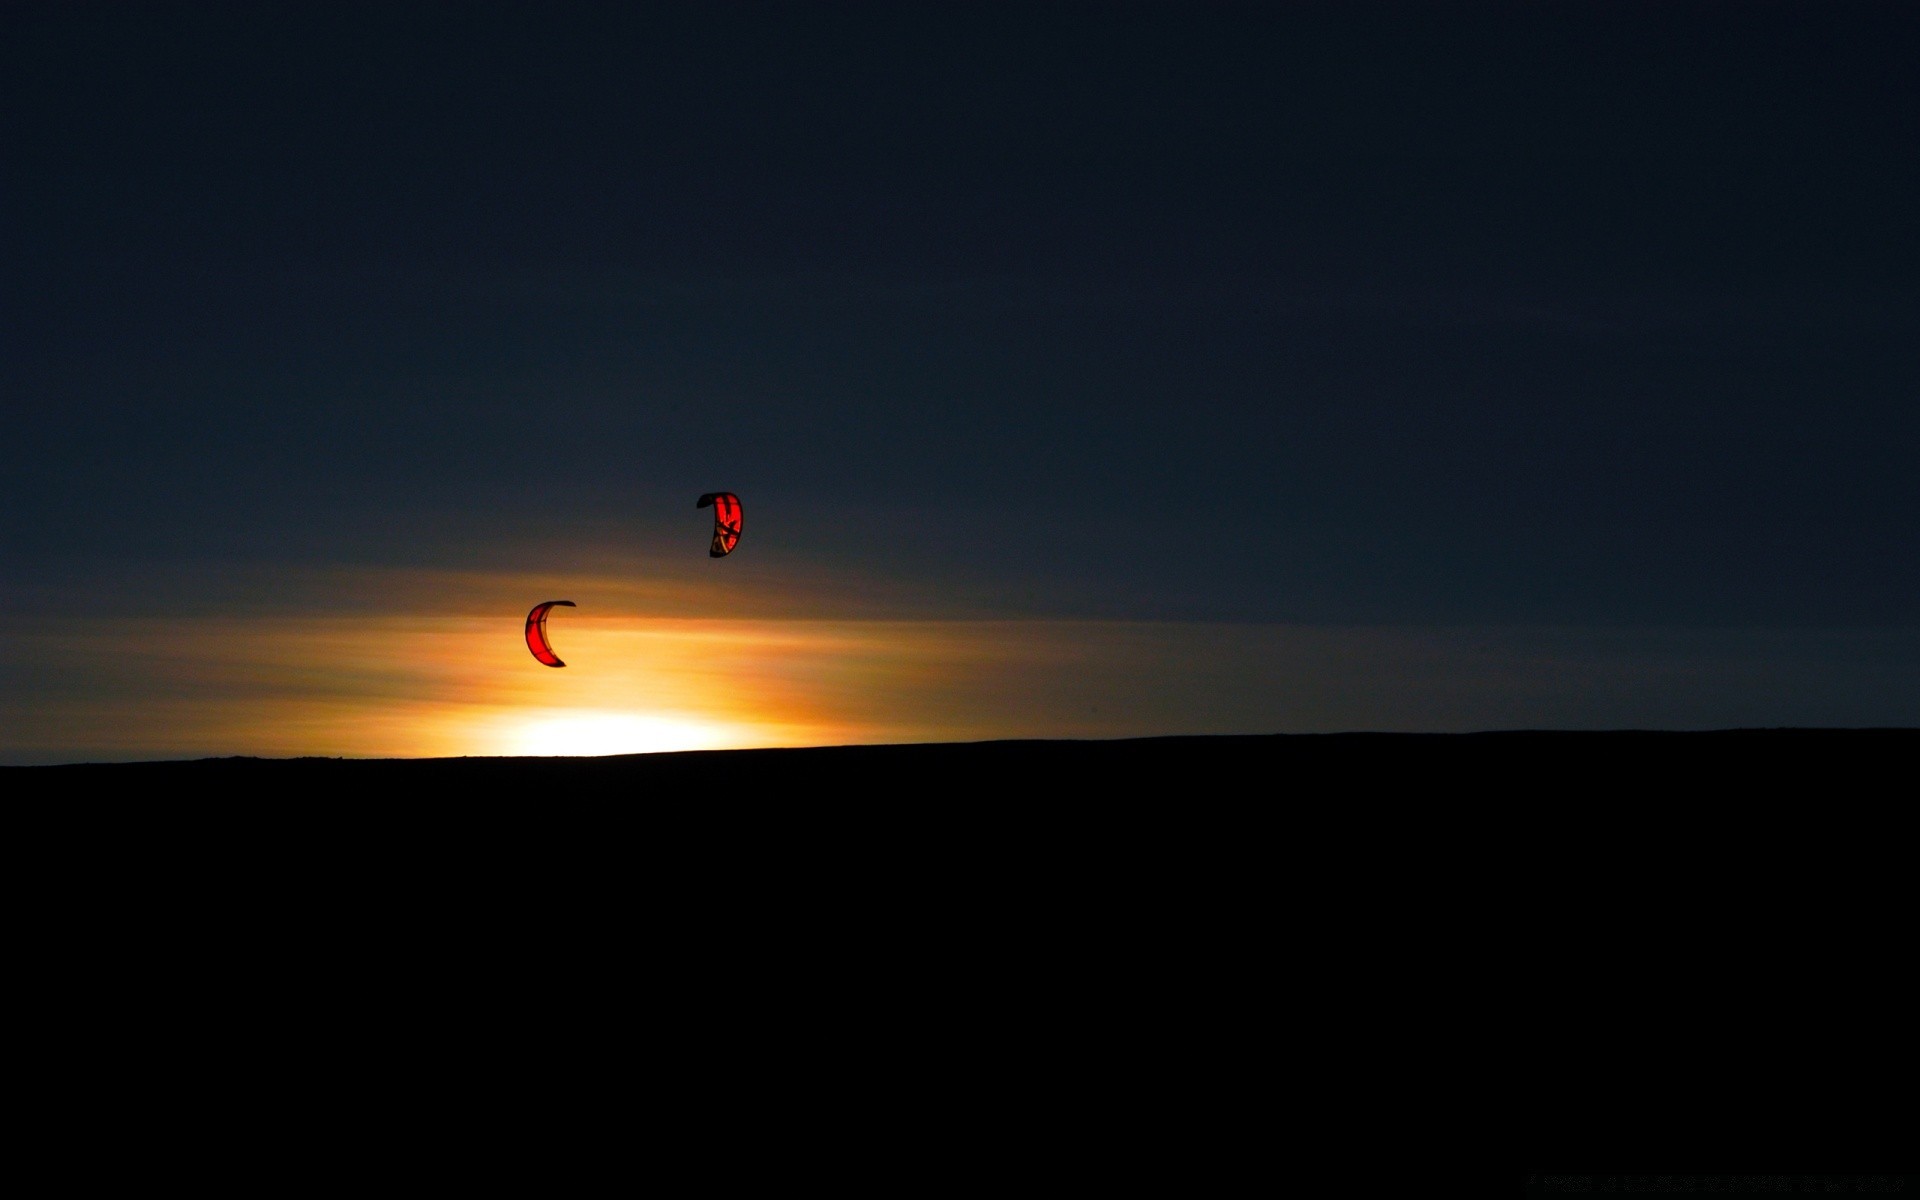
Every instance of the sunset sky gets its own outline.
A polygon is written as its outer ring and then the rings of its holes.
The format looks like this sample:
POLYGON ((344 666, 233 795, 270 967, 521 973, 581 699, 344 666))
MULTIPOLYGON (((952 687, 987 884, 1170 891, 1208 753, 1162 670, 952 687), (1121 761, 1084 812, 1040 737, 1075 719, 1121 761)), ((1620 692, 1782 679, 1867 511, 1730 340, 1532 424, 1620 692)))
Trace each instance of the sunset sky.
POLYGON ((1920 5, 1901 3, 432 4, 12 3, 0 10, 0 440, 1 764, 220 755, 419 756, 1191 733, 1920 724, 1920 5), (728 489, 746 505, 739 551, 713 561, 700 493, 728 489), (535 663, 520 636, 531 605, 564 597, 549 626, 565 669, 535 663))

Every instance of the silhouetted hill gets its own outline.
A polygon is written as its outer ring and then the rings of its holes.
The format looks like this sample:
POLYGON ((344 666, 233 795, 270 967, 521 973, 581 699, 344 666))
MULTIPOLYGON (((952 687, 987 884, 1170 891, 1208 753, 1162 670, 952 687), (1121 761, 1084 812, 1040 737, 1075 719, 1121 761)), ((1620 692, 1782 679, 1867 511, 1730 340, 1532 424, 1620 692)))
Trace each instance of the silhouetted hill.
POLYGON ((1468 796, 1540 797, 1609 788, 1708 791, 1746 783, 1774 786, 1857 779, 1869 766, 1891 766, 1920 750, 1920 729, 1744 729, 1706 732, 1617 731, 1595 732, 1516 731, 1467 734, 1346 733, 1323 735, 1201 736, 1105 740, 1042 740, 707 751, 598 757, 389 759, 231 758, 0 769, 20 794, 106 788, 114 798, 325 797, 349 803, 378 798, 413 800, 492 799, 568 803, 618 797, 660 804, 665 787, 693 789, 674 793, 673 804, 847 799, 925 799, 965 791, 973 801, 1112 799, 1301 800, 1301 788, 1461 790, 1468 796))
MULTIPOLYGON (((1479 1037, 1491 1015, 1496 1069, 1525 1051, 1532 1112, 1582 1134, 1623 1110, 1699 1134, 1702 1079, 1720 1095, 1776 1097, 1841 1062, 1884 1063, 1882 1036, 1905 1016, 1897 975, 1905 835, 1900 804, 1920 730, 1757 730, 1708 733, 1524 733, 1165 738, 739 751, 588 759, 220 760, 7 769, 4 816, 20 909, 14 929, 43 1027, 63 1030, 62 1085, 152 1114, 178 1107, 177 1081, 209 1070, 409 1115, 394 1126, 416 1136, 416 1079, 431 1080, 435 1113, 509 1112, 518 1145, 530 1110, 624 1148, 636 1095, 661 1096, 671 1138, 709 1164, 733 1152, 730 1106, 779 1107, 781 1128, 845 1121, 832 1086, 868 1095, 856 1142, 911 1146, 929 1125, 917 1096, 945 1097, 976 1115, 1029 1110, 1037 1137, 1056 1138, 1061 1112, 1099 1133, 1096 1156, 1136 1172, 1135 1143, 1267 1146, 1273 1117, 1247 1090, 1277 1079, 1345 1127, 1379 1103, 1383 1080, 1448 1059, 1430 1046, 1479 1037), (1799 1065, 1756 1052, 1832 994, 1845 1005, 1821 1020, 1818 1055, 1799 1065)), ((1214 1158, 1178 1152, 1166 1164, 1183 1181, 1214 1158)), ((781 1170, 828 1144, 808 1135, 781 1153, 781 1170)))

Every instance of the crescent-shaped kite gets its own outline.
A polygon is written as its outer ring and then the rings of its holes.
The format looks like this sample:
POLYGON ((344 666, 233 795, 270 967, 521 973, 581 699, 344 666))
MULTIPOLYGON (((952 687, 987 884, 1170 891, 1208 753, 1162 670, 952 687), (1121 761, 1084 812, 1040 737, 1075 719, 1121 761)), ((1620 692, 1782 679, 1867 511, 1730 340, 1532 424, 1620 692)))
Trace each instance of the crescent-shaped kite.
POLYGON ((697 502, 696 508, 713 507, 715 524, 709 552, 711 558, 719 558, 728 555, 737 545, 741 536, 742 520, 742 509, 738 496, 729 492, 704 493, 697 502))
POLYGON ((562 667, 566 665, 554 652, 546 636, 546 625, 549 612, 555 606, 576 607, 573 601, 555 600, 540 603, 531 610, 526 618, 525 637, 529 650, 538 661, 550 667, 562 667))

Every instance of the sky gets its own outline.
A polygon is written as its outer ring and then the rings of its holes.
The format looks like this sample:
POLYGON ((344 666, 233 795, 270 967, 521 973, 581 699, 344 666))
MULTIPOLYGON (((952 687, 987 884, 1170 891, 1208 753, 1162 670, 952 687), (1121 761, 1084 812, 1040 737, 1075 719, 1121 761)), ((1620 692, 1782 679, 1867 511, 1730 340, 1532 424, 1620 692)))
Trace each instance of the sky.
POLYGON ((249 755, 413 756, 1178 733, 1920 724, 1920 87, 1920 6, 1902 3, 676 4, 8 3, 0 9, 0 595, 17 622, 0 649, 0 763, 249 755), (740 549, 713 561, 700 493, 742 497, 740 549), (549 630, 567 668, 542 668, 520 640, 527 609, 560 597, 549 630))

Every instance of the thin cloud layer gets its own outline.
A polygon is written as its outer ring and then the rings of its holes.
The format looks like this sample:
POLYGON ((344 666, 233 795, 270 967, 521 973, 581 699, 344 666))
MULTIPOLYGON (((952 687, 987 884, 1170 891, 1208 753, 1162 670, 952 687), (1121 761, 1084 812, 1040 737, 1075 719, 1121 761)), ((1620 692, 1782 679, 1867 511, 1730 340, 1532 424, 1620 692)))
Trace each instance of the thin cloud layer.
POLYGON ((1782 725, 1920 724, 1920 630, 1728 631, 1365 627, 1054 620, 881 619, 687 615, 689 596, 581 578, 581 608, 561 611, 548 628, 568 667, 550 670, 531 659, 520 634, 528 579, 472 575, 342 572, 335 598, 378 592, 387 610, 142 617, 54 614, 0 645, 0 762, 23 763, 248 755, 378 757, 620 753, 762 746, 1371 730, 1454 731, 1507 728, 1711 728, 1782 725))

